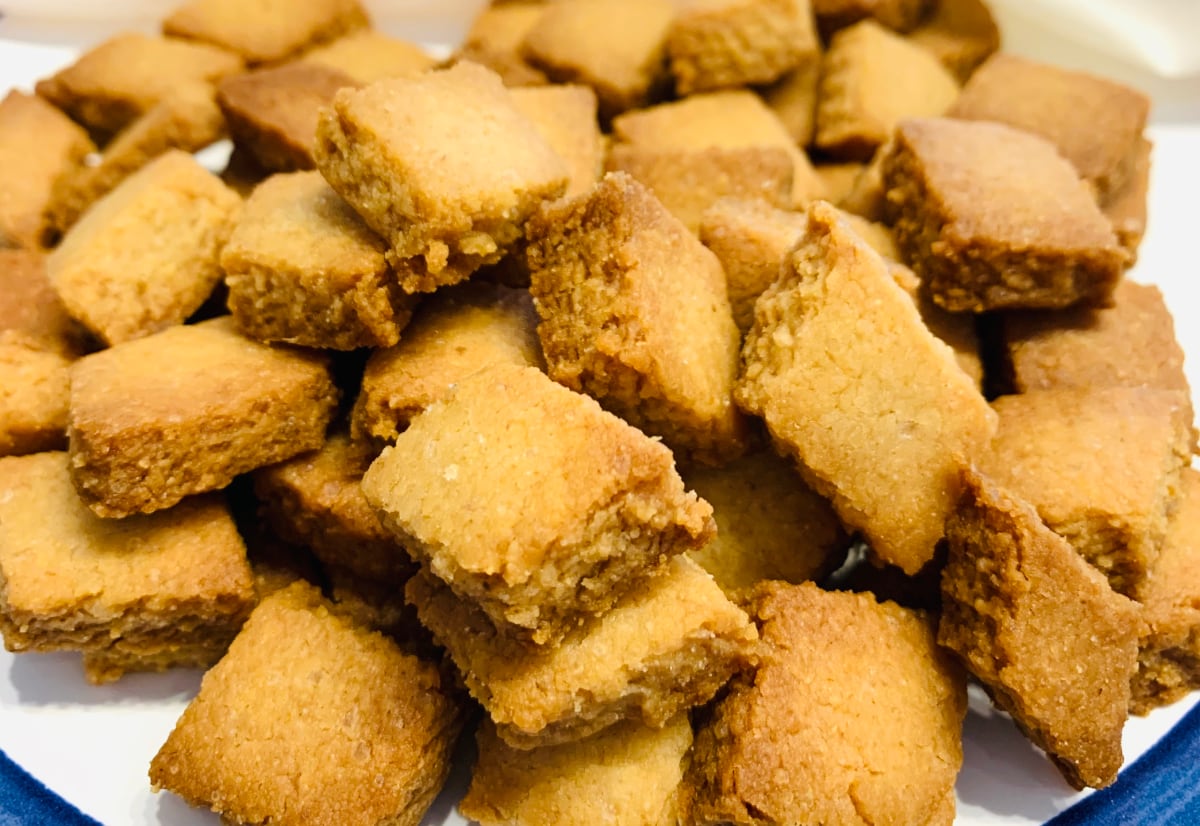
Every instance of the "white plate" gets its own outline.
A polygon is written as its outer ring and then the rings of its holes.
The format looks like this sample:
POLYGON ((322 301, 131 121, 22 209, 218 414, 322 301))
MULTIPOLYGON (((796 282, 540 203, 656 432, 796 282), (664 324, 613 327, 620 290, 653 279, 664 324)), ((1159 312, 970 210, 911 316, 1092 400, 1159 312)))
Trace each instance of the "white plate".
MULTIPOLYGON (((27 654, 16 657, 0 650, 0 749, 54 792, 103 824, 214 826, 219 822, 213 814, 192 810, 170 794, 152 795, 147 781, 147 766, 200 682, 197 672, 129 676, 113 686, 96 688, 85 684, 78 656, 67 654, 27 654)), ((958 784, 958 824, 965 826, 1020 826, 1044 822, 1082 798, 1066 786, 1041 753, 1028 744, 1006 717, 992 711, 983 696, 974 693, 965 731, 965 765, 958 784)), ((1190 322, 1190 305, 1194 290, 1194 201, 1200 186, 1200 125, 1170 124, 1151 129, 1156 144, 1151 191, 1151 221, 1133 278, 1159 285, 1177 318, 1177 332, 1186 353, 1194 354, 1188 365, 1191 384, 1200 387, 1200 325, 1190 322)), ((71 36, 56 37, 45 25, 10 19, 0 22, 0 91, 15 86, 24 88, 72 60, 71 36), (42 41, 6 39, 34 34, 42 41)), ((1196 696, 1128 724, 1124 741, 1128 765, 1170 731, 1194 704, 1196 696)), ((427 824, 464 824, 452 807, 466 782, 466 766, 460 763, 449 787, 427 818, 427 824)), ((453 4, 457 12, 423 15, 420 32, 462 32, 463 12, 473 1, 453 4)), ((1188 755, 1166 754, 1137 778, 1140 786, 1147 786, 1147 778, 1175 777, 1174 771, 1192 767, 1188 755)), ((1119 794, 1104 795, 1102 810, 1072 822, 1109 823, 1129 791, 1119 794)), ((42 819, 17 820, 3 809, 4 767, 0 764, 0 826, 50 822, 42 819)), ((437 7, 433 3, 392 2, 397 8, 437 7)), ((404 32, 403 20, 386 20, 389 31, 404 32)), ((1193 736, 1200 727, 1191 722, 1176 733, 1193 736)), ((1153 823, 1166 821, 1162 810, 1153 814, 1153 823)))

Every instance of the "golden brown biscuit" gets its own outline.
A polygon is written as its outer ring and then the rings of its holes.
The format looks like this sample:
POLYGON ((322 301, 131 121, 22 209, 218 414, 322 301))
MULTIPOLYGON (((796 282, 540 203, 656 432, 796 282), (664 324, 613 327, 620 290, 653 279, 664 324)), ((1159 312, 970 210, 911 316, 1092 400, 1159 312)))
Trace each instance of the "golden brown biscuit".
POLYGON ((745 422, 732 403, 732 389, 737 370, 739 338, 727 298, 719 260, 642 186, 623 173, 609 173, 591 193, 545 206, 529 223, 531 290, 541 321, 538 331, 551 378, 596 398, 608 409, 698 461, 717 464, 744 451, 748 435, 745 422))
POLYGON ((283 0, 189 0, 172 12, 163 22, 164 34, 214 44, 242 56, 249 65, 279 62, 316 44, 331 40, 369 26, 367 14, 358 0, 306 0, 301 4, 283 0))
POLYGON ((85 347, 83 331, 70 316, 46 274, 44 256, 38 252, 23 250, 0 250, 0 342, 19 343, 55 351, 72 358, 81 354, 85 347))
POLYGON ((354 438, 391 442, 406 428, 413 417, 444 396, 462 379, 497 362, 540 367, 544 364, 536 332, 537 316, 527 291, 478 282, 469 282, 440 290, 420 303, 399 345, 373 352, 367 362, 358 396, 351 414, 351 431, 354 438))
POLYGON ((1144 715, 1154 708, 1175 702, 1200 685, 1200 523, 1200 473, 1190 467, 1184 469, 1181 479, 1182 492, 1178 510, 1171 521, 1161 552, 1154 565, 1148 586, 1143 596, 1143 616, 1149 632, 1140 642, 1137 672, 1132 681, 1131 712, 1144 715))
POLYGON ((707 545, 689 554, 712 575, 723 590, 730 595, 768 579, 797 583, 820 579, 841 564, 850 539, 829 502, 806 486, 790 462, 769 450, 751 454, 720 468, 693 468, 683 471, 684 483, 712 506, 718 534, 707 545))
POLYGON ((710 507, 684 488, 667 448, 603 410, 591 399, 560 386, 532 367, 496 364, 461 380, 450 395, 428 407, 366 471, 361 489, 385 525, 412 555, 466 599, 474 601, 506 633, 552 644, 585 618, 602 613, 639 580, 664 564, 669 556, 701 546, 714 532, 710 507))
POLYGON ((1131 175, 1139 142, 1147 120, 1150 102, 1146 95, 1114 81, 1002 53, 993 56, 973 74, 949 114, 960 119, 997 121, 1038 135, 1051 142, 1093 188, 1102 206, 1121 189, 1131 175))
POLYGON ((757 633, 744 612, 727 599, 709 575, 685 554, 671 558, 661 576, 643 578, 608 612, 576 628, 556 646, 537 646, 503 637, 476 606, 459 599, 435 577, 422 570, 407 584, 406 597, 460 671, 470 692, 489 714, 501 739, 514 748, 525 750, 579 740, 623 720, 636 720, 655 728, 664 726, 680 712, 709 701, 734 673, 753 665, 757 633))
POLYGON ((409 319, 416 300, 402 291, 385 259, 386 245, 315 171, 275 175, 257 187, 247 201, 219 258, 228 288, 228 306, 241 332, 258 340, 341 350, 395 345, 409 319))
POLYGON ((171 790, 193 805, 209 807, 233 823, 270 823, 288 826, 319 823, 343 826, 417 826, 445 781, 462 718, 435 666, 404 653, 385 637, 340 618, 314 588, 298 583, 263 600, 221 662, 207 673, 197 694, 150 765, 153 788, 171 790))
POLYGON ((692 729, 685 713, 658 729, 635 722, 620 723, 580 741, 522 751, 507 745, 497 735, 494 725, 485 719, 476 733, 477 754, 469 789, 459 805, 459 812, 481 826, 594 826, 601 811, 623 826, 667 826, 678 821, 678 789, 692 741, 692 729))
POLYGON ((1072 166, 1044 138, 997 123, 944 119, 909 119, 898 125, 895 145, 884 161, 883 174, 887 193, 886 216, 907 259, 937 303, 950 311, 979 311, 1014 308, 1059 308, 1081 303, 1104 305, 1121 276, 1127 259, 1110 226, 1072 166))
POLYGON ((754 324, 742 348, 743 369, 734 395, 743 408, 764 418, 778 449, 798 461, 809 485, 829 498, 845 523, 863 533, 876 555, 913 575, 931 558, 958 493, 958 473, 984 451, 995 429, 995 416, 972 381, 959 367, 950 348, 930 334, 909 295, 897 284, 888 265, 843 221, 835 208, 820 202, 810 206, 807 231, 776 282, 757 299, 754 324))
POLYGON ((97 658, 86 672, 92 682, 109 682, 128 670, 158 670, 179 665, 211 666, 237 633, 254 602, 253 584, 244 546, 228 510, 218 497, 198 497, 162 513, 119 520, 99 519, 80 503, 71 484, 67 453, 51 452, 0 460, 0 625, 9 651, 77 650, 97 658))
POLYGON ((305 52, 300 58, 303 62, 317 64, 340 71, 353 79, 356 83, 365 85, 384 78, 412 76, 434 67, 436 60, 416 44, 372 30, 361 30, 305 52))
POLYGON ((808 147, 815 136, 816 122, 816 111, 821 64, 820 54, 806 60, 802 60, 798 66, 775 83, 758 91, 764 101, 772 110, 799 147, 808 147))
POLYGON ((87 165, 55 184, 47 212, 49 228, 60 236, 68 230, 89 206, 111 191, 129 176, 171 149, 194 153, 210 145, 225 135, 225 120, 214 99, 214 89, 208 84, 183 85, 135 120, 105 146, 96 163, 87 165))
POLYGON ((821 35, 827 40, 838 30, 867 18, 872 18, 882 25, 899 32, 908 32, 919 23, 934 0, 812 0, 812 6, 821 35))
POLYGON ((65 448, 68 413, 70 357, 55 349, 43 349, 38 341, 20 334, 0 333, 0 456, 19 455, 65 448))
POLYGON ((603 172, 606 146, 597 121, 597 99, 590 87, 574 85, 554 85, 517 88, 511 91, 513 103, 534 125, 549 145, 566 163, 569 175, 568 185, 564 195, 577 195, 590 189, 599 179, 603 172))
POLYGON ((321 111, 332 103, 334 96, 340 89, 357 87, 358 83, 348 74, 323 64, 300 61, 274 68, 262 69, 226 79, 219 85, 217 98, 236 146, 251 155, 263 168, 274 171, 313 169, 317 125, 321 111))
POLYGON ((840 201, 852 192, 859 177, 865 168, 865 164, 857 162, 840 162, 838 163, 824 163, 815 165, 814 169, 825 185, 826 200, 840 207, 840 201))
POLYGON ((823 58, 816 117, 815 146, 836 156, 865 162, 890 137, 897 123, 903 118, 941 115, 953 104, 960 91, 954 77, 929 54, 870 19, 836 32, 823 58))
POLYGON ((217 257, 234 224, 242 200, 186 152, 171 150, 126 179, 87 211, 46 259, 47 274, 71 315, 108 344, 123 343, 181 323, 202 305, 222 276, 217 257))
POLYGON ((1001 32, 985 0, 935 0, 933 10, 909 35, 910 41, 932 53, 961 83, 965 83, 978 67, 1001 47, 1001 32))
POLYGON ((528 63, 522 55, 522 45, 528 33, 547 7, 542 0, 527 2, 486 3, 476 15, 462 43, 451 58, 455 61, 466 60, 488 67, 499 75, 507 87, 542 85, 548 82, 546 75, 528 63))
POLYGON ((621 112, 648 104, 661 92, 667 80, 665 61, 667 36, 675 12, 671 0, 578 0, 574 2, 548 4, 527 32, 522 47, 522 56, 554 82, 578 83, 590 86, 596 91, 601 117, 606 121, 621 112))
POLYGON ((671 25, 667 41, 667 54, 677 93, 681 96, 712 90, 773 82, 805 61, 811 61, 820 51, 809 0, 693 0, 682 5, 671 25))
POLYGON ((183 86, 198 82, 211 85, 244 69, 242 60, 231 52, 208 45, 137 33, 118 34, 87 51, 73 64, 37 84, 38 94, 55 104, 77 121, 105 136, 115 134, 183 86))
POLYGON ((932 626, 923 615, 863 594, 825 592, 810 584, 766 583, 756 591, 750 609, 761 634, 761 660, 756 673, 735 677, 727 694, 701 719, 683 792, 686 823, 752 826, 781 823, 950 825, 955 815, 954 782, 962 762, 962 727, 967 705, 965 674, 936 644, 932 626))
POLYGON ((979 470, 1035 508, 1046 525, 1065 537, 1081 556, 1107 576, 1115 591, 1140 599, 1167 530, 1168 518, 1178 504, 1180 471, 1190 463, 1193 438, 1188 398, 1180 392, 1145 388, 1066 386, 1001 397, 992 402, 1000 423, 991 447, 977 459, 979 470))
POLYGON ((400 271, 401 286, 409 292, 427 292, 462 280, 479 267, 496 262, 522 237, 524 221, 543 199, 560 196, 568 182, 568 168, 530 120, 521 113, 495 74, 475 64, 463 63, 413 78, 385 79, 360 90, 342 90, 321 117, 317 143, 317 166, 329 182, 390 245, 389 259, 400 271), (472 111, 472 129, 462 130, 461 112, 472 111), (395 106, 397 96, 405 101, 404 107, 395 106))
POLYGON ((321 446, 336 407, 338 391, 332 382, 325 358, 314 353, 264 345, 239 336, 228 316, 194 325, 180 326, 85 357, 72 366, 69 438, 73 480, 82 499, 98 514, 113 518, 165 509, 189 494, 224 488, 235 476, 321 446))
POLYGON ((86 132, 40 97, 12 90, 0 102, 0 176, 5 182, 0 191, 0 248, 40 249, 48 243, 46 235, 52 224, 49 213, 55 189, 85 171, 83 160, 96 149, 86 132))
POLYGON ((1142 138, 1134 150, 1135 157, 1131 164, 1129 174, 1123 186, 1110 196, 1104 207, 1104 214, 1111 222, 1118 241, 1128 254, 1128 267, 1136 263, 1138 250, 1146 229, 1147 221, 1147 203, 1153 145, 1150 141, 1142 138))
POLYGON ((1103 787, 1113 782, 1122 763, 1121 735, 1130 701, 1130 681, 1137 667, 1138 638, 1143 626, 1137 605, 1111 590, 1104 578, 1043 523, 1033 507, 974 471, 964 472, 964 493, 947 525, 949 556, 942 577, 943 606, 937 641, 957 654, 972 674, 984 684, 992 698, 1049 757, 1074 787, 1103 787))

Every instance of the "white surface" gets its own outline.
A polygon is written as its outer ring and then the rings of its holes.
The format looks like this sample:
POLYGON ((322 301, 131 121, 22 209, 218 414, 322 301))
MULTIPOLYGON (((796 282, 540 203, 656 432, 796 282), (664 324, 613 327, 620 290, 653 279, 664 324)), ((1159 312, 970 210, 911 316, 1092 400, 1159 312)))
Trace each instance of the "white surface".
MULTIPOLYGON (((150 793, 146 772, 149 762, 198 685, 199 674, 133 675, 110 687, 94 688, 84 682, 78 656, 65 654, 13 656, 0 650, 0 749, 82 810, 106 824, 216 826, 216 816, 192 810, 171 795, 150 793)), ((1029 745, 1006 718, 991 711, 980 695, 974 695, 965 733, 965 764, 959 783, 959 824, 966 826, 1019 826, 1043 822, 1077 798, 1042 755, 1029 745)), ((1200 386, 1200 326, 1190 320, 1194 291, 1194 204, 1200 188, 1200 127, 1159 125, 1152 133, 1156 142, 1149 228, 1133 278, 1160 285, 1177 319, 1177 332, 1186 352, 1193 355, 1188 367, 1192 386, 1200 386)), ((13 86, 26 87, 70 60, 71 51, 57 46, 3 39, 48 31, 21 20, 0 21, 0 90, 13 86)), ((464 9, 478 4, 472 1, 441 4, 393 1, 393 9, 411 10, 421 32, 462 31, 464 9), (418 11, 436 7, 436 14, 418 11)), ((1166 732, 1193 703, 1195 698, 1128 724, 1124 743, 1130 761, 1166 732)), ((426 819, 429 824, 463 824, 451 804, 463 785, 465 767, 460 765, 451 788, 426 819)), ((42 0, 29 0, 24 5, 47 12, 59 4, 42 0)), ((380 18, 394 32, 410 31, 396 17, 380 18)), ((1018 50, 1030 40, 1018 30, 1008 41, 1018 50)), ((413 35, 414 39, 435 42, 438 38, 413 35)), ((9 11, 21 4, 0 2, 9 11)), ((108 12, 120 4, 104 4, 108 12)))

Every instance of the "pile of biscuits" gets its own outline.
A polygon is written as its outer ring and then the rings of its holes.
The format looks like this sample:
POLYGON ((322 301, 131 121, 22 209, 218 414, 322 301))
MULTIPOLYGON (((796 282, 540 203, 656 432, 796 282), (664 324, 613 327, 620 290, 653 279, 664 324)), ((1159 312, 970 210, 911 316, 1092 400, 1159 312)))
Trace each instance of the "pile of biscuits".
POLYGON ((150 782, 237 824, 419 824, 447 779, 460 731, 474 729, 477 751, 461 814, 483 824, 952 823, 970 676, 1077 788, 1114 782, 1126 717, 1182 698, 1200 681, 1200 478, 1190 466, 1197 439, 1182 354, 1160 292, 1126 278, 1146 225, 1148 99, 1114 82, 1007 55, 983 0, 497 0, 480 10, 462 44, 444 60, 373 28, 358 0, 189 0, 163 21, 160 34, 122 33, 0 108, 0 457, 0 630, 9 651, 80 651, 88 681, 178 667, 208 668, 200 689, 150 766, 150 782), (228 136, 233 152, 217 175, 193 155, 228 136))

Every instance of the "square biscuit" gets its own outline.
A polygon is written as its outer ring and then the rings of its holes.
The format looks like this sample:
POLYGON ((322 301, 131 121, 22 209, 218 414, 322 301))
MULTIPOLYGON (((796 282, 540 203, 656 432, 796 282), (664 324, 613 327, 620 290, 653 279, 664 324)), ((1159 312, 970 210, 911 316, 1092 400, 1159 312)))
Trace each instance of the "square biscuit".
POLYGON ((1158 288, 1124 278, 1114 291, 1110 308, 1074 308, 1053 313, 1028 311, 1000 314, 1001 359, 1006 382, 1016 393, 1070 386, 1085 387, 1151 387, 1191 393, 1184 369, 1184 353, 1176 338, 1174 320, 1158 288))
POLYGON ((816 123, 816 111, 821 65, 820 54, 800 62, 796 68, 771 85, 757 90, 767 105, 775 114, 798 147, 808 147, 815 137, 816 123))
POLYGON ((1003 53, 992 56, 971 77, 950 112, 951 117, 998 122, 1039 135, 1049 141, 1074 166, 1080 177, 1093 187, 1099 203, 1104 204, 1121 189, 1131 173, 1137 147, 1148 118, 1150 102, 1146 95, 1114 81, 1003 53))
POLYGON ((936 0, 810 0, 820 34, 827 42, 835 32, 867 18, 873 19, 882 25, 897 32, 905 33, 916 27, 936 0))
POLYGON ((1161 552, 1152 569, 1149 584, 1142 597, 1143 617, 1149 632, 1140 642, 1137 672, 1132 681, 1131 713, 1143 715, 1157 707, 1174 703, 1200 685, 1200 540, 1200 473, 1188 466, 1182 473, 1180 504, 1169 525, 1161 552))
POLYGON ((1166 534, 1169 517, 1177 506, 1182 468, 1190 464, 1193 440, 1190 402, 1183 392, 1145 388, 1065 386, 997 398, 992 405, 999 418, 999 428, 988 450, 977 459, 979 470, 1034 507, 1048 527, 1065 537, 1078 553, 1108 578, 1114 590, 1137 599, 1149 585, 1149 576, 1166 534))
POLYGON ((450 395, 427 408, 368 468, 361 488, 387 528, 419 560, 463 598, 474 601, 503 632, 543 643, 555 642, 585 618, 607 611, 622 593, 664 564, 669 556, 700 546, 713 535, 711 508, 683 487, 669 449, 600 408, 594 400, 563 387, 532 367, 496 364, 461 380, 450 395))
POLYGON ((324 357, 318 354, 257 343, 238 334, 228 316, 193 325, 180 326, 90 355, 72 365, 69 432, 72 476, 80 496, 99 516, 118 517, 161 510, 189 495, 225 487, 235 476, 321 446, 339 398, 324 357))
POLYGON ((434 665, 407 654, 385 637, 341 618, 313 587, 297 583, 262 600, 222 661, 206 674, 198 692, 149 766, 152 787, 174 792, 192 805, 212 808, 228 822, 285 826, 320 823, 360 826, 418 826, 445 781, 462 719, 457 703, 434 665))
POLYGON ((619 113, 649 104, 667 87, 666 56, 667 38, 675 10, 671 0, 576 0, 570 3, 548 4, 526 33, 521 48, 522 56, 555 83, 576 83, 592 87, 598 96, 600 117, 606 122, 619 113))
POLYGON ((537 315, 527 291, 479 282, 468 282, 440 290, 424 300, 417 308, 398 345, 373 351, 367 360, 358 397, 350 415, 352 437, 390 443, 407 428, 410 421, 432 403, 445 397, 462 379, 495 363, 542 367, 544 363, 536 331, 537 315))
POLYGON ((732 402, 732 389, 737 370, 739 336, 726 295, 724 276, 718 259, 644 187, 623 173, 609 173, 591 193, 545 206, 529 223, 531 290, 541 322, 537 328, 551 378, 597 399, 604 407, 698 461, 717 463, 744 452, 748 436, 746 424, 732 402))
POLYGON ((312 46, 367 27, 370 22, 365 10, 357 0, 308 0, 300 4, 284 0, 188 0, 169 14, 162 24, 163 32, 168 35, 213 44, 243 57, 249 65, 280 62, 312 46))
POLYGON ((53 225, 49 214, 55 189, 85 171, 84 159, 96 149, 87 133, 61 112, 40 97, 12 90, 0 102, 0 175, 6 183, 0 193, 0 248, 22 248, 38 250, 50 243, 46 233, 53 225))
POLYGON ((416 299, 402 290, 385 258, 386 246, 316 171, 276 174, 257 187, 247 200, 219 257, 228 290, 227 304, 241 332, 253 339, 340 350, 395 345, 411 315, 416 299))
POLYGON ((977 312, 1014 308, 1060 308, 1078 304, 1106 305, 1127 264, 1127 256, 1116 240, 1110 224, 1071 165, 1044 138, 997 123, 933 118, 904 120, 897 128, 895 144, 882 163, 886 192, 885 215, 904 254, 934 300, 947 310, 977 312))
POLYGON ((411 557, 383 526, 361 491, 361 479, 374 457, 374 452, 360 443, 352 442, 346 433, 333 433, 319 450, 256 470, 252 474, 255 494, 260 503, 258 514, 283 541, 311 549, 326 570, 338 570, 397 592, 415 567, 411 557))
POLYGON ((712 506, 718 533, 703 547, 689 554, 707 570, 726 593, 733 595, 766 579, 797 583, 821 579, 842 564, 851 540, 829 502, 806 485, 792 463, 770 450, 762 450, 718 468, 690 467, 681 472, 686 485, 712 506))
POLYGON ((824 189, 807 156, 796 144, 787 129, 771 109, 755 93, 745 90, 727 90, 693 95, 681 100, 627 113, 613 121, 613 137, 618 146, 621 142, 659 150, 697 150, 711 148, 778 147, 788 152, 794 163, 792 198, 797 207, 823 196, 824 189))
POLYGON ((774 82, 804 61, 814 60, 820 49, 810 5, 806 0, 697 0, 683 5, 671 25, 667 39, 667 55, 677 94, 683 96, 705 91, 774 82))
POLYGON ((955 817, 954 781, 962 764, 962 728, 967 708, 966 675, 936 643, 934 630, 927 616, 866 595, 823 591, 812 584, 765 583, 748 599, 750 613, 760 632, 760 665, 755 673, 735 676, 726 694, 700 717, 691 762, 683 786, 685 822, 697 824, 904 823, 949 826, 955 817))
POLYGON ((696 150, 651 149, 635 144, 617 144, 607 153, 606 170, 612 172, 624 172, 650 190, 661 203, 693 233, 698 233, 704 212, 718 200, 724 198, 758 199, 779 208, 792 207, 794 164, 789 152, 779 147, 760 146, 733 148, 712 147, 696 150))
POLYGON ((1001 32, 985 0, 937 0, 932 11, 908 35, 910 42, 930 52, 962 83, 966 82, 979 66, 1001 47, 1001 32))
POLYGON ((0 456, 19 455, 65 448, 68 413, 70 356, 53 349, 43 349, 38 342, 18 334, 0 333, 0 456))
POLYGON ((860 531, 880 558, 914 575, 932 557, 958 493, 958 473, 986 449, 996 427, 995 416, 973 382, 957 364, 952 349, 929 332, 912 298, 895 280, 890 267, 827 203, 812 204, 806 233, 773 284, 757 299, 754 324, 742 348, 742 372, 734 395, 744 410, 762 416, 778 449, 798 462, 807 482, 830 500, 847 526, 860 531))
POLYGON ((869 160, 878 148, 889 139, 897 123, 904 118, 943 115, 959 95, 958 81, 927 52, 869 18, 837 32, 823 56, 816 116, 815 146, 837 157, 863 161, 869 160))
POLYGON ((546 85, 511 89, 512 102, 531 121, 549 145, 566 163, 568 171, 568 185, 563 195, 577 195, 590 189, 603 174, 606 145, 597 120, 598 106, 595 92, 588 87, 577 85, 546 85))
POLYGON ((1131 268, 1136 263, 1138 251, 1147 226, 1148 212, 1148 202, 1153 146, 1149 140, 1142 138, 1134 150, 1134 156, 1128 177, 1122 187, 1111 195, 1103 209, 1105 215, 1111 222, 1118 241, 1128 254, 1128 263, 1131 268))
POLYGON ((937 643, 954 652, 985 687, 997 706, 1012 715, 1020 729, 1045 752, 1072 786, 1100 788, 1113 782, 1123 762, 1121 738, 1131 694, 1130 682, 1137 667, 1138 640, 1143 628, 1138 605, 1113 591, 1103 577, 1042 522, 1033 507, 984 476, 972 471, 964 472, 963 495, 947 525, 948 559, 942 574, 942 607, 937 643))
POLYGON ((0 342, 15 342, 55 351, 72 358, 82 353, 87 343, 82 329, 70 316, 46 275, 44 254, 28 250, 0 250, 0 342))
POLYGON ((471 694, 487 711, 501 739, 511 747, 524 750, 578 741, 624 720, 634 720, 661 729, 680 712, 709 701, 736 671, 753 666, 757 633, 744 612, 729 600, 703 569, 684 554, 671 559, 662 575, 643 579, 608 612, 575 629, 555 646, 535 646, 500 635, 476 605, 459 599, 435 577, 422 569, 406 586, 406 599, 416 606, 420 620, 447 651, 471 694))
POLYGON ((518 108, 495 74, 475 64, 464 63, 411 78, 386 79, 359 90, 342 90, 319 120, 316 156, 318 168, 338 193, 390 244, 389 260, 400 269, 401 286, 410 292, 426 292, 462 280, 481 266, 497 262, 522 236, 524 222, 542 200, 559 196, 569 183, 566 164, 518 108), (472 112, 471 130, 461 128, 463 111, 472 112), (412 259, 415 263, 405 272, 400 263, 412 259))
POLYGON ((119 660, 123 665, 87 673, 95 682, 115 679, 125 670, 155 670, 176 665, 211 665, 235 636, 255 602, 253 583, 244 545, 226 506, 218 497, 198 497, 165 512, 121 520, 99 519, 79 501, 71 482, 68 455, 62 451, 0 459, 0 627, 9 651, 71 650, 119 660), (210 654, 202 664, 195 661, 196 650, 210 654))
POLYGON ((92 130, 105 136, 114 135, 184 85, 199 82, 211 85, 226 77, 244 71, 244 64, 238 56, 224 49, 198 43, 132 32, 117 35, 86 51, 76 62, 37 84, 37 93, 92 130))
POLYGON ((87 165, 55 184, 47 212, 50 230, 59 237, 70 229, 87 208, 114 189, 129 176, 170 150, 177 149, 189 153, 197 152, 214 143, 226 134, 225 119, 215 101, 213 87, 203 83, 194 83, 180 87, 130 124, 105 145, 96 163, 87 165))
POLYGON ((306 63, 312 63, 343 72, 358 84, 365 85, 384 78, 412 76, 433 68, 437 62, 434 57, 414 43, 370 29, 354 32, 328 43, 306 51, 299 59, 306 63))
POLYGON ((692 730, 686 714, 681 714, 659 729, 636 722, 618 723, 588 738, 561 745, 522 750, 507 745, 496 733, 495 726, 485 719, 476 733, 477 756, 472 772, 470 786, 458 807, 461 814, 480 826, 595 826, 597 812, 604 811, 623 826, 656 826, 675 822, 678 815, 678 789, 692 741, 692 730))
POLYGON ((305 60, 272 68, 260 69, 225 79, 219 84, 217 98, 235 145, 253 157, 262 168, 271 171, 309 170, 315 168, 315 146, 317 126, 321 111, 331 104, 336 93, 343 88, 356 88, 359 84, 349 75, 335 68, 305 60))
POLYGON ((506 86, 513 87, 542 85, 549 83, 545 73, 533 67, 523 56, 522 49, 525 38, 548 6, 541 0, 513 0, 509 2, 484 4, 473 19, 462 43, 452 56, 453 61, 467 60, 487 67, 499 75, 506 86))
POLYGON ((87 211, 46 259, 47 274, 71 314, 107 344, 123 343, 182 323, 202 305, 222 277, 217 255, 230 234, 242 199, 185 152, 172 149, 126 179, 87 211))

